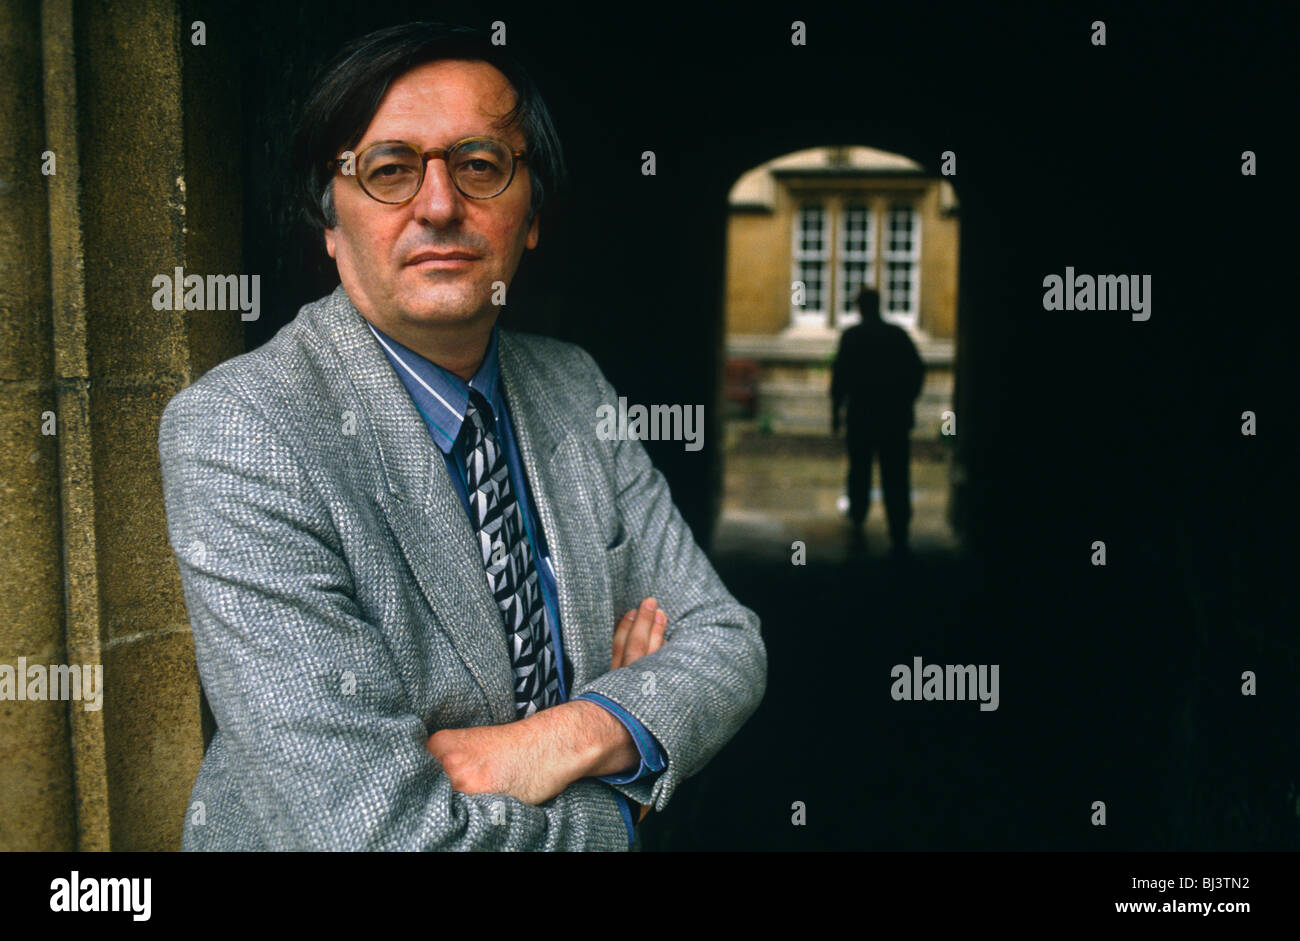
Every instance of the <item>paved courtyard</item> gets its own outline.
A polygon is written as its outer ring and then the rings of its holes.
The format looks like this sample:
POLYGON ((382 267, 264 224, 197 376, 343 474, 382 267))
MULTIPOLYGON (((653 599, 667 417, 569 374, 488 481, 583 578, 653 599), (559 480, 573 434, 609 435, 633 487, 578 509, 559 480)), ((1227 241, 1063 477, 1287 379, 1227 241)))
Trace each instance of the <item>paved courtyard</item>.
MULTIPOLYGON (((761 435, 751 426, 737 424, 728 429, 723 509, 714 535, 714 550, 717 555, 784 556, 788 562, 794 540, 804 541, 810 561, 839 561, 849 552, 846 485, 848 459, 842 439, 761 435)), ((911 548, 918 554, 955 551, 958 545, 947 521, 950 459, 941 444, 925 442, 914 444, 911 465, 912 520, 909 532, 911 548)), ((881 500, 879 462, 873 468, 872 504, 867 519, 867 559, 886 557, 889 547, 887 524, 881 500)))

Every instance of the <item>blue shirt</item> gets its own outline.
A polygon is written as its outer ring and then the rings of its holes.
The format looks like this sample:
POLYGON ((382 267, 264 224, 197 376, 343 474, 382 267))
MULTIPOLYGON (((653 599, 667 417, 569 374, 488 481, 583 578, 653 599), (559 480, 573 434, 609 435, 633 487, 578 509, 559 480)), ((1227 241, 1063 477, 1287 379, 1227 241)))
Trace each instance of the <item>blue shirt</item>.
MULTIPOLYGON (((559 674, 561 702, 569 700, 568 660, 564 657, 555 573, 523 470, 509 412, 499 381, 498 351, 498 326, 494 326, 484 361, 468 383, 385 334, 367 321, 417 408, 442 455, 468 517, 470 512, 465 476, 464 441, 459 437, 471 388, 481 393, 489 404, 498 438, 507 462, 512 488, 517 496, 544 601, 545 617, 559 674)), ((598 693, 588 692, 577 697, 600 705, 616 717, 630 733, 640 753, 640 767, 626 774, 601 776, 599 780, 612 784, 625 784, 662 771, 666 764, 661 748, 643 724, 617 704, 598 693)), ((616 791, 631 845, 634 841, 634 823, 628 799, 616 791)))

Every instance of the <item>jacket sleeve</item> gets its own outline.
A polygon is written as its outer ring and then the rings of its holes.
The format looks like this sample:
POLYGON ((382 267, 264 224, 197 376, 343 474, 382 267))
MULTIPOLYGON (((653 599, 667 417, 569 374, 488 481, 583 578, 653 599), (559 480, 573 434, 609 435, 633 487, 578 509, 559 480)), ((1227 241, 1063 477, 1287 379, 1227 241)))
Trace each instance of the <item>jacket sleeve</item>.
POLYGON ((850 344, 850 333, 846 331, 841 335, 836 354, 832 363, 830 393, 832 400, 832 415, 837 416, 847 395, 847 389, 846 374, 851 368, 847 351, 850 344))
MULTIPOLYGON (((425 745, 429 733, 410 705, 384 634, 357 607, 352 576, 328 510, 293 453, 256 406, 219 387, 195 385, 176 396, 163 413, 159 441, 168 527, 191 620, 199 672, 221 736, 236 768, 244 812, 253 817, 267 847, 283 850, 627 850, 627 836, 615 792, 596 779, 583 778, 543 805, 531 807, 507 795, 457 793, 425 745)), ((209 815, 206 827, 223 825, 209 815)))
MULTIPOLYGON (((572 691, 575 697, 592 691, 612 701, 642 724, 660 745, 667 764, 661 773, 613 786, 631 799, 663 810, 680 782, 699 771, 735 734, 757 708, 765 692, 767 658, 757 615, 737 602, 726 589, 672 501, 666 480, 653 466, 641 442, 636 440, 598 441, 612 472, 615 506, 629 544, 628 579, 637 597, 654 596, 669 618, 664 643, 659 650, 628 665, 596 677, 572 691)), ((582 366, 589 371, 598 395, 595 404, 616 407, 617 396, 588 354, 581 352, 582 366)))
POLYGON ((914 342, 907 338, 907 349, 911 383, 909 401, 914 401, 921 395, 924 385, 925 367, 914 342))

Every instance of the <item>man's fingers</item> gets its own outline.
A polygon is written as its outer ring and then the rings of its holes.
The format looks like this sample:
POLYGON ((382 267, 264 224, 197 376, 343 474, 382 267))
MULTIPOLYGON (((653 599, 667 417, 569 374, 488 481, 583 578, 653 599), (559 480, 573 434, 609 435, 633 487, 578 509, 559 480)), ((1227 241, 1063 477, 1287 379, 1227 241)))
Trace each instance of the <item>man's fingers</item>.
POLYGON ((616 625, 613 639, 611 669, 616 669, 624 665, 623 660, 627 636, 634 622, 638 609, 630 609, 616 625))
POLYGON ((660 608, 655 615, 655 620, 650 635, 647 651, 648 654, 652 654, 662 647, 666 630, 667 619, 665 614, 660 608))
POLYGON ((634 662, 642 657, 658 650, 663 644, 667 621, 665 613, 659 609, 654 598, 646 598, 638 608, 627 612, 616 626, 612 646, 611 669, 616 669, 634 662))
POLYGON ((657 607, 657 602, 652 598, 647 598, 642 603, 637 612, 635 620, 630 630, 625 647, 624 666, 637 660, 648 652, 651 631, 654 624, 657 607))

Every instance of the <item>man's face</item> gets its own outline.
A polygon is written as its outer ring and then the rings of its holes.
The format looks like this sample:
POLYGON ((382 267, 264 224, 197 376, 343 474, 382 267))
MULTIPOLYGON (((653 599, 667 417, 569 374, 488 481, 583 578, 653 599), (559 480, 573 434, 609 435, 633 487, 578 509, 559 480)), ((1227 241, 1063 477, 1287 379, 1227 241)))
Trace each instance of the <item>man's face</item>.
MULTIPOLYGON (((421 187, 413 199, 399 206, 380 203, 366 194, 353 176, 337 175, 332 183, 338 225, 325 231, 327 251, 337 264, 342 285, 361 312, 401 334, 423 325, 469 326, 479 319, 493 323, 499 308, 492 303, 493 281, 509 284, 525 249, 538 244, 538 218, 525 228, 532 187, 526 163, 521 161, 507 190, 490 199, 469 199, 454 187, 445 158, 430 158, 421 187), (465 252, 475 256, 472 260, 413 260, 416 255, 430 252, 465 252)), ((492 124, 513 106, 516 97, 506 78, 493 65, 478 61, 446 60, 421 65, 392 82, 355 152, 380 139, 407 141, 422 151, 446 147, 469 136, 492 136, 507 142, 513 150, 526 149, 522 131, 516 127, 504 132, 492 124)))

